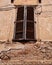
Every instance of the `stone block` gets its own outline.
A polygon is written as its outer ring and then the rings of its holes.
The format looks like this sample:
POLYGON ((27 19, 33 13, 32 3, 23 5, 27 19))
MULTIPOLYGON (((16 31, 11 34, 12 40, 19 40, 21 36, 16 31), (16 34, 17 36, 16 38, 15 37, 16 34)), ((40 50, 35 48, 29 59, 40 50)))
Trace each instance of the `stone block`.
POLYGON ((37 5, 38 4, 38 0, 14 0, 14 5, 37 5))

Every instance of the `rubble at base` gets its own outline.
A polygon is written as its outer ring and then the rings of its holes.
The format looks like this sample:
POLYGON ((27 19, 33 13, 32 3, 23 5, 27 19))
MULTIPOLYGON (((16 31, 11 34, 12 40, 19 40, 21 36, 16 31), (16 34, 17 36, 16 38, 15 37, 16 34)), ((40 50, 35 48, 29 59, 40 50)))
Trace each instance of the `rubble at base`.
POLYGON ((1 45, 0 50, 0 65, 41 65, 39 64, 44 65, 52 65, 52 42, 35 42, 37 43, 33 42, 27 42, 23 44, 24 43, 17 42, 15 43, 7 43, 9 44, 5 43, 0 43, 0 47, 1 45))

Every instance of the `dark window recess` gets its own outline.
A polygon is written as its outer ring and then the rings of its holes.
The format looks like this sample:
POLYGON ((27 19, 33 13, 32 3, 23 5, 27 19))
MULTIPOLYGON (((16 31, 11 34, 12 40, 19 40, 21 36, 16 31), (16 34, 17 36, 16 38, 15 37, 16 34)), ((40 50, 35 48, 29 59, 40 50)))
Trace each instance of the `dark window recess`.
POLYGON ((34 38, 34 12, 33 7, 27 7, 27 31, 26 29, 27 34, 26 35, 27 39, 33 40, 34 38))
POLYGON ((27 20, 35 21, 34 20, 34 12, 33 7, 27 7, 27 20))
POLYGON ((39 0, 39 3, 41 3, 41 0, 39 0))
POLYGON ((17 21, 25 19, 24 18, 24 7, 20 7, 18 8, 17 17, 17 21))
POLYGON ((19 7, 18 9, 16 21, 15 24, 16 22, 15 34, 15 40, 21 40, 23 37, 23 20, 24 16, 23 18, 24 12, 24 7, 19 7))
POLYGON ((34 33, 34 11, 33 7, 29 7, 25 6, 27 7, 21 6, 23 7, 19 7, 17 12, 17 16, 15 24, 15 30, 14 37, 14 41, 25 40, 35 40, 34 33))
POLYGON ((11 3, 15 2, 13 1, 15 0, 11 0, 11 3))

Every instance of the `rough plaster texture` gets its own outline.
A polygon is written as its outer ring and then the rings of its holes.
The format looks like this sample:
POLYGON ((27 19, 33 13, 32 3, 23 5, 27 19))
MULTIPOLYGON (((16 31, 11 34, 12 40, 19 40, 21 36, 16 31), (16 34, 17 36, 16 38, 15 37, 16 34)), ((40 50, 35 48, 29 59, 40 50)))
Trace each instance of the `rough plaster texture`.
POLYGON ((42 2, 42 4, 52 4, 52 0, 41 0, 42 2))
POLYGON ((11 0, 0 0, 0 7, 3 6, 11 4, 11 0))
POLYGON ((39 4, 43 6, 38 6, 36 11, 36 15, 35 19, 36 17, 36 23, 37 21, 36 28, 36 34, 37 32, 36 36, 38 40, 47 41, 52 41, 52 5, 48 5, 51 4, 52 4, 52 0, 42 0, 42 2, 43 3, 39 4), (37 13, 39 13, 41 14, 37 14, 37 13))
POLYGON ((1 47, 0 54, 0 65, 52 65, 52 51, 51 53, 52 49, 52 42, 35 42, 37 43, 32 42, 28 42, 25 44, 20 43, 16 42, 18 43, 7 43, 9 44, 5 43, 1 44, 0 42, 0 45, 4 47, 2 49, 1 47))
MULTIPOLYGON (((36 38, 37 38, 37 40, 42 40, 42 41, 52 41, 52 5, 48 5, 48 4, 52 4, 52 0, 42 0, 42 3, 38 5, 42 5, 41 7, 40 6, 37 6, 36 10, 34 9, 34 11, 35 13, 34 13, 34 19, 36 21, 36 24, 35 25, 36 25, 35 28, 36 28, 36 38), (45 5, 44 4, 45 4, 45 5), (40 14, 39 14, 40 13, 40 14)), ((10 40, 11 41, 13 39, 13 34, 14 34, 14 22, 15 22, 15 18, 16 18, 16 9, 11 9, 7 11, 7 10, 5 11, 4 9, 3 11, 0 11, 0 41, 7 41, 7 40, 10 40)), ((0 8, 1 6, 5 6, 10 4, 10 7, 12 5, 13 7, 14 5, 11 4, 11 0, 0 0, 0 8)), ((35 3, 37 3, 37 0, 34 1, 35 3)), ((32 2, 29 2, 27 3, 28 6, 28 3, 32 3, 32 2)), ((15 1, 17 1, 15 0, 14 3, 17 3, 15 1)), ((25 0, 24 1, 25 2, 25 0)), ((20 0, 19 0, 20 1, 20 0)), ((8 7, 8 6, 7 7, 8 7)), ((6 7, 5 7, 6 8, 6 7)))
POLYGON ((41 19, 39 19, 39 38, 43 41, 48 41, 46 40, 51 41, 52 39, 52 32, 51 34, 52 30, 52 17, 41 17, 41 19), (42 23, 42 21, 43 21, 43 22, 42 23))
POLYGON ((15 9, 8 11, 0 11, 0 40, 7 40, 8 38, 8 40, 12 38, 13 34, 14 30, 13 32, 14 27, 14 23, 15 15, 15 9))

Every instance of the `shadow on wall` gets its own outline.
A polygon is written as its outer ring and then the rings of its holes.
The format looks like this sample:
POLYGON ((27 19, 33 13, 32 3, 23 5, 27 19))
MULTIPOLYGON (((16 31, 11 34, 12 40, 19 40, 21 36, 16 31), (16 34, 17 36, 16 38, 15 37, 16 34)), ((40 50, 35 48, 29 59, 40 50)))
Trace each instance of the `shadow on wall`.
POLYGON ((11 0, 11 3, 15 2, 13 1, 15 0, 11 0))

